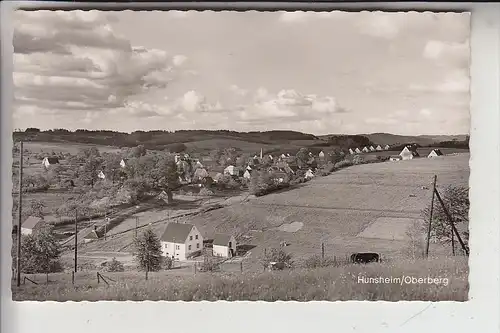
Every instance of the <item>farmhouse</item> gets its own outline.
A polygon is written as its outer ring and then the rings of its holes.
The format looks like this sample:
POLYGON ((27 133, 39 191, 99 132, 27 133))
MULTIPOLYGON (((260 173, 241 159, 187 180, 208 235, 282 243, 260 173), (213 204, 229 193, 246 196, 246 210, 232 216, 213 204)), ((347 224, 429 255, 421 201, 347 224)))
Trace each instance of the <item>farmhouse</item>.
POLYGON ((242 170, 239 168, 232 165, 230 165, 224 169, 224 175, 237 176, 237 177, 242 175, 242 170))
POLYGON ((434 149, 429 153, 428 158, 429 158, 441 156, 443 156, 443 153, 439 150, 441 149, 434 149))
POLYGON ((369 152, 369 151, 368 147, 364 147, 362 150, 362 152, 369 152))
POLYGON ((124 168, 127 166, 127 161, 128 163, 127 159, 123 159, 120 161, 120 165, 123 169, 124 168))
POLYGON ((230 258, 236 256, 236 241, 233 235, 221 234, 215 234, 213 242, 213 255, 219 257, 230 258))
POLYGON ((389 145, 385 145, 384 150, 389 150, 390 146, 389 145))
POLYGON ((402 157, 399 155, 393 155, 392 157, 391 155, 389 160, 394 162, 402 160, 402 157))
POLYGON ((349 148, 349 154, 353 155, 355 153, 353 149, 351 148, 349 148))
POLYGON ((59 164, 59 159, 56 157, 45 157, 42 162, 42 164, 45 168, 49 168, 50 166, 55 164, 59 164))
POLYGON ((403 160, 409 160, 419 156, 418 151, 417 153, 416 147, 412 146, 405 146, 399 155, 401 156, 403 160))
POLYGON ((250 179, 251 177, 250 169, 249 171, 248 169, 244 172, 243 177, 246 179, 250 179))
POLYGON ((319 151, 321 152, 318 154, 318 156, 320 159, 324 159, 325 155, 323 151, 319 151))
POLYGON ((28 235, 32 234, 38 230, 43 226, 43 222, 44 222, 42 218, 33 216, 30 216, 22 223, 21 228, 21 234, 24 235, 28 235))
POLYGON ((369 149, 371 151, 375 151, 376 149, 372 146, 370 146, 369 149))
POLYGON ((98 177, 99 178, 104 180, 106 177, 102 170, 100 172, 99 170, 98 177))
POLYGON ((201 181, 208 177, 209 175, 206 169, 202 167, 196 169, 193 176, 193 180, 197 181, 201 181))
POLYGON ((167 226, 161 238, 162 252, 163 256, 172 258, 175 260, 186 260, 187 257, 194 252, 203 250, 203 238, 201 234, 195 226, 190 224, 184 224, 171 222, 167 226))
POLYGON ((306 173, 305 172, 305 177, 306 179, 310 179, 314 177, 314 175, 311 169, 308 169, 306 173))
POLYGON ((355 148, 355 153, 359 154, 360 152, 361 154, 361 150, 359 148, 355 148))
POLYGON ((377 151, 382 151, 383 149, 379 144, 376 148, 377 151))

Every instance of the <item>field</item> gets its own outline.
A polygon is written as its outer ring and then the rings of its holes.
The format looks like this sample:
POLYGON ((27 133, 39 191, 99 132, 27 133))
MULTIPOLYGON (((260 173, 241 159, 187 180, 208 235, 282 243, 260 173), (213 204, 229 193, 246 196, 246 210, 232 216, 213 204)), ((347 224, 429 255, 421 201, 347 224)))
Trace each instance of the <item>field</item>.
MULTIPOLYGON (((321 243, 325 244, 326 254, 343 258, 353 252, 375 251, 387 258, 400 258, 408 243, 406 231, 411 222, 421 220, 421 211, 430 203, 431 195, 430 189, 434 174, 438 176, 437 188, 442 189, 451 184, 467 186, 469 177, 468 154, 459 154, 432 159, 422 158, 406 161, 358 165, 337 171, 326 177, 319 177, 294 189, 261 197, 238 198, 232 202, 226 201, 223 208, 200 214, 199 209, 204 203, 198 203, 193 207, 175 212, 170 208, 160 208, 139 214, 139 225, 157 222, 151 226, 160 237, 168 220, 195 224, 208 239, 217 232, 232 232, 241 235, 244 243, 253 247, 244 261, 245 267, 253 271, 260 271, 259 260, 265 249, 279 246, 281 240, 290 243, 286 248, 298 262, 321 251, 321 243), (174 218, 187 213, 192 213, 187 216, 174 218)), ((105 241, 99 241, 85 245, 85 251, 131 251, 133 232, 129 231, 105 241)), ((132 228, 135 224, 135 215, 125 220, 123 226, 118 226, 113 232, 117 232, 132 228)), ((432 255, 450 255, 450 249, 431 244, 432 255)))
POLYGON ((173 270, 150 273, 147 282, 142 272, 103 273, 109 284, 98 283, 95 272, 83 272, 75 274, 75 285, 71 285, 71 274, 51 274, 48 283, 44 274, 28 277, 38 285, 27 281, 19 287, 12 285, 13 299, 17 301, 29 300, 36 301, 83 301, 113 300, 118 301, 164 300, 205 301, 227 300, 294 301, 384 300, 389 301, 411 300, 428 301, 466 301, 468 292, 468 261, 462 257, 429 260, 409 261, 399 262, 395 265, 388 263, 380 263, 364 267, 356 265, 350 265, 342 267, 327 267, 308 270, 296 269, 289 271, 258 273, 229 273, 215 274, 173 270), (362 283, 367 279, 380 277, 398 279, 391 283, 362 283), (430 278, 442 278, 435 283, 412 283, 406 279, 430 278))

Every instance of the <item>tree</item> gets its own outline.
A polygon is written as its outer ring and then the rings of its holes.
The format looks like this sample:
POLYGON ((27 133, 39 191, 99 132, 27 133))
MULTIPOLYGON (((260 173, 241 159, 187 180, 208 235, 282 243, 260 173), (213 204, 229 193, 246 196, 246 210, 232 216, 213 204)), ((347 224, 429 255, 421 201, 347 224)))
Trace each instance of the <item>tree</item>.
POLYGON ((147 272, 152 271, 160 271, 162 264, 162 252, 161 243, 159 237, 149 228, 142 233, 134 240, 135 249, 135 253, 134 253, 138 268, 147 272))
POLYGON ((62 270, 62 266, 60 262, 61 247, 60 244, 56 238, 51 227, 44 227, 36 233, 23 237, 21 248, 21 262, 22 272, 26 274, 41 273, 46 273, 48 283, 48 274, 54 272, 58 272, 62 270))
POLYGON ((146 155, 147 151, 144 145, 138 145, 138 146, 131 148, 128 153, 128 157, 131 158, 138 158, 146 155))
POLYGON ((296 153, 297 163, 300 163, 300 165, 304 165, 308 162, 310 155, 309 156, 309 151, 308 149, 303 147, 304 148, 300 148, 298 152, 296 153))
MULTIPOLYGON (((469 197, 469 190, 467 187, 459 186, 448 186, 443 193, 440 193, 443 201, 460 235, 466 246, 468 246, 469 232, 468 233, 469 213, 470 204, 469 197)), ((435 198, 431 228, 431 239, 439 242, 443 244, 449 244, 451 241, 451 228, 450 223, 442 206, 436 198, 435 198)), ((424 209, 422 214, 427 222, 429 220, 430 212, 430 203, 429 206, 424 209)), ((428 224, 427 223, 422 226, 423 232, 427 233, 428 224)))
POLYGON ((103 161, 102 166, 105 171, 106 176, 111 180, 114 185, 115 181, 120 180, 123 173, 122 167, 121 167, 120 163, 122 159, 120 155, 115 153, 106 153, 108 154, 103 154, 103 161))
POLYGON ((99 172, 102 168, 102 157, 94 155, 90 155, 81 168, 81 171, 79 175, 85 185, 91 185, 93 188, 95 183, 98 179, 99 172))
POLYGON ((425 233, 423 233, 423 225, 426 225, 425 223, 423 224, 418 220, 414 220, 412 224, 411 224, 406 232, 406 235, 408 240, 406 248, 404 250, 407 256, 413 259, 422 258, 424 255, 424 237, 425 233))
POLYGON ((46 205, 42 201, 34 199, 36 200, 30 200, 30 205, 28 211, 29 215, 32 216, 38 217, 43 219, 44 217, 44 210, 46 207, 46 205))

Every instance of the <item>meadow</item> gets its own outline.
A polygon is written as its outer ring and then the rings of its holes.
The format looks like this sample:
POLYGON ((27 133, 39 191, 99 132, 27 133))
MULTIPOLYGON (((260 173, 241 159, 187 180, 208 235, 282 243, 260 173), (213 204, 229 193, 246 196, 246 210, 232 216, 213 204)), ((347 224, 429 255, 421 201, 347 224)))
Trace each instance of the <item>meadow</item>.
POLYGON ((467 258, 461 257, 411 261, 400 261, 395 264, 387 263, 379 263, 367 265, 349 265, 341 267, 325 267, 307 270, 299 268, 290 270, 259 273, 211 273, 177 272, 176 269, 151 273, 146 282, 144 273, 135 272, 103 273, 109 284, 97 281, 96 272, 82 272, 76 274, 74 286, 71 281, 71 273, 50 274, 48 284, 44 274, 29 276, 37 285, 27 281, 19 287, 12 285, 13 299, 17 301, 98 301, 102 300, 125 301, 159 300, 170 301, 215 301, 219 300, 234 301, 317 301, 376 300, 395 301, 407 300, 432 301, 466 301, 468 297, 468 269, 467 258), (362 283, 360 278, 441 278, 441 284, 417 283, 362 283))

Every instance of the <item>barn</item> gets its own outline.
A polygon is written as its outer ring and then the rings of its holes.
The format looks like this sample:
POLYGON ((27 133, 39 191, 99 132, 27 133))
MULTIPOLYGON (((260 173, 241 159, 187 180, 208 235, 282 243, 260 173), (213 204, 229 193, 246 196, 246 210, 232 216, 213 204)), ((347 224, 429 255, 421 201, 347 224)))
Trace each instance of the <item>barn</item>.
POLYGON ((42 218, 34 216, 30 216, 22 223, 21 228, 21 234, 24 235, 30 235, 40 229, 43 225, 44 220, 42 218))
POLYGON ((441 152, 441 150, 440 149, 434 149, 429 153, 428 158, 436 157, 445 155, 441 152))
POLYGON ((162 255, 166 257, 170 257, 176 260, 184 261, 191 253, 203 250, 203 238, 201 234, 195 226, 191 224, 186 224, 170 222, 167 226, 160 240, 162 248, 162 255))
POLYGON ((221 234, 215 234, 213 242, 213 255, 219 257, 230 258, 236 256, 236 250, 237 246, 235 238, 233 235, 221 234))

